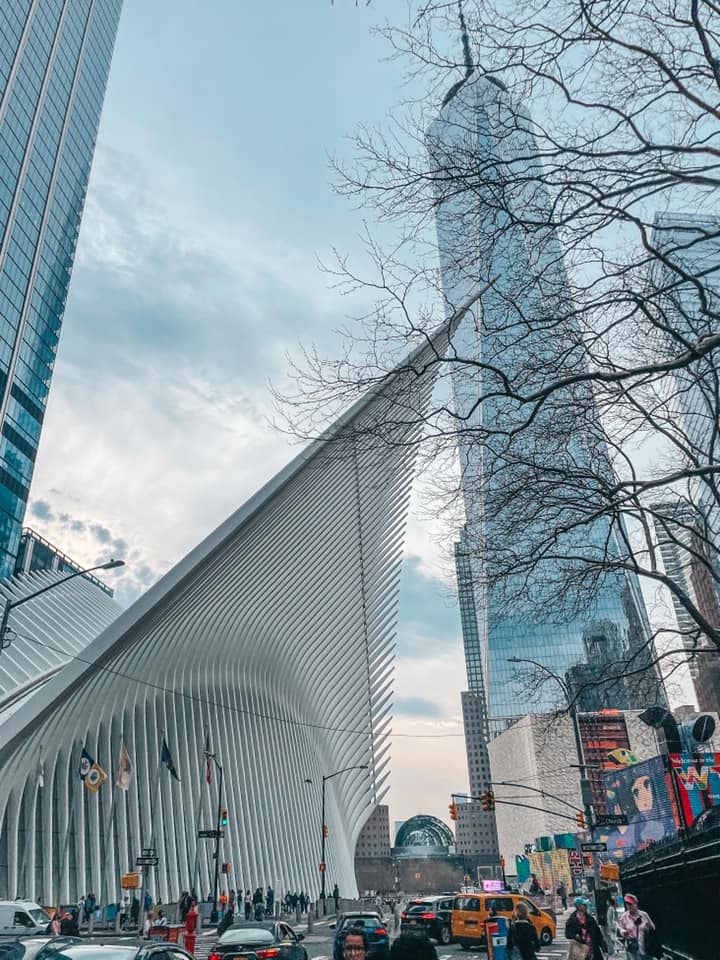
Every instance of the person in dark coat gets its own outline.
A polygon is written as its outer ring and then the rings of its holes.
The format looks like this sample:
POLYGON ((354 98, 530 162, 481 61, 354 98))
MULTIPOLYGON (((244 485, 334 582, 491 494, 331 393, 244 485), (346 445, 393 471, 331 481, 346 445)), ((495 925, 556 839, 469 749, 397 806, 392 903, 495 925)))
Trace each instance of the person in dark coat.
POLYGON ((583 897, 577 897, 574 902, 574 909, 567 921, 565 929, 565 935, 568 940, 574 940, 591 948, 588 956, 588 960, 604 960, 604 954, 607 949, 600 926, 588 910, 588 901, 583 897))
POLYGON ((536 960, 537 951, 541 948, 536 930, 529 918, 529 908, 522 900, 516 905, 515 919, 511 922, 508 937, 508 953, 511 954, 512 948, 516 950, 522 960, 536 960))

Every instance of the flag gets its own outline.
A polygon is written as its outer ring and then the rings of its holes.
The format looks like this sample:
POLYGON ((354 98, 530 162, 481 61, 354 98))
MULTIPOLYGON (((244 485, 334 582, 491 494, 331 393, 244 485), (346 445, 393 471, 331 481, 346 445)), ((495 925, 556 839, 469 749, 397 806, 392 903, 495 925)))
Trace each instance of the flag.
POLYGON ((115 782, 115 786, 125 791, 128 791, 132 778, 133 770, 129 754, 123 740, 121 743, 118 762, 118 767, 115 782))
POLYGON ((204 756, 206 761, 206 780, 208 785, 212 785, 212 761, 213 759, 210 748, 210 743, 209 730, 206 734, 206 740, 204 756))
POLYGON ((107 778, 107 774, 102 768, 91 756, 87 750, 83 747, 78 774, 83 782, 84 786, 92 793, 97 793, 104 782, 107 778))
POLYGON ((161 753, 161 761, 167 768, 170 773, 176 780, 181 781, 175 767, 168 747, 165 738, 163 738, 161 753))

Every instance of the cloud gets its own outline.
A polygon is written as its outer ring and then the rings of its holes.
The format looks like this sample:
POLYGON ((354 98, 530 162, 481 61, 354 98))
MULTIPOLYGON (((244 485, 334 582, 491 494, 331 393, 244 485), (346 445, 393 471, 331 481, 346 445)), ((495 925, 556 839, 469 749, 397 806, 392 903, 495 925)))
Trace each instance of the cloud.
POLYGON ((435 719, 439 719, 444 716, 444 712, 441 706, 430 700, 420 697, 402 697, 395 700, 394 708, 396 716, 402 716, 423 717, 435 719))
POLYGON ((40 520, 49 522, 54 519, 54 516, 50 506, 45 500, 37 500, 30 504, 30 515, 40 520))

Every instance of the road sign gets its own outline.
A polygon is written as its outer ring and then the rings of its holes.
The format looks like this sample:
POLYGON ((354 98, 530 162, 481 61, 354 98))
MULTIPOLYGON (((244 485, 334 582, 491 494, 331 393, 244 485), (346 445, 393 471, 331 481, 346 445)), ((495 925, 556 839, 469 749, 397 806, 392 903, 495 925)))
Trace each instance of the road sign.
POLYGON ((158 856, 150 857, 146 857, 143 856, 136 858, 136 865, 143 867, 149 867, 158 866, 159 860, 158 856))
POLYGON ((601 864, 600 869, 600 875, 601 879, 609 881, 618 881, 620 878, 619 866, 616 864, 601 864))
POLYGON ((138 889, 141 885, 141 873, 137 872, 131 872, 121 876, 121 889, 138 889))
POLYGON ((598 853, 607 851, 607 844, 603 842, 590 842, 588 843, 582 843, 581 846, 583 852, 588 853, 598 853))
POLYGON ((143 848, 141 852, 141 857, 156 857, 156 848, 143 848))
POLYGON ((215 839, 224 837, 224 831, 220 831, 215 829, 209 829, 205 830, 201 830, 197 833, 199 838, 206 838, 215 839))
POLYGON ((624 826, 628 825, 628 819, 626 815, 622 814, 600 814, 596 816, 595 821, 596 826, 624 826))

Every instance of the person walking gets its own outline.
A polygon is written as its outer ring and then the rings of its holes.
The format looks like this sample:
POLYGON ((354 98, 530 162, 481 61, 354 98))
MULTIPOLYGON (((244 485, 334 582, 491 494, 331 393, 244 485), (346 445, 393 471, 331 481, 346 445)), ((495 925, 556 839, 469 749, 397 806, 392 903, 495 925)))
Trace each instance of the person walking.
POLYGON ((229 894, 227 907, 228 911, 234 913, 236 905, 236 891, 233 889, 231 889, 229 894))
POLYGON ((274 903, 274 891, 271 885, 268 885, 265 898, 266 906, 267 913, 269 917, 273 917, 274 903))
POLYGON ((332 896, 334 901, 335 911, 337 913, 339 909, 339 905, 340 893, 337 882, 335 883, 333 889, 332 896))
POLYGON ((568 940, 572 942, 568 960, 604 960, 604 954, 606 947, 601 928, 595 919, 588 911, 588 900, 583 897, 577 897, 574 902, 574 910, 566 922, 565 935, 568 940), (579 944, 584 950, 584 957, 578 948, 574 948, 574 944, 579 944))
POLYGON ((649 915, 644 911, 640 910, 637 897, 632 894, 626 894, 624 898, 626 909, 617 922, 619 933, 627 954, 628 960, 650 960, 656 956, 654 940, 655 926, 649 915))
POLYGON ((617 926, 618 921, 617 904, 617 898, 613 896, 609 899, 605 920, 605 938, 607 946, 607 952, 609 956, 616 952, 618 931, 617 926))
POLYGON ((518 960, 536 960, 537 953, 540 948, 540 942, 534 926, 529 918, 529 908, 525 902, 519 901, 516 907, 514 917, 510 924, 507 945, 508 956, 513 956, 513 949, 518 960))
POLYGON ((562 905, 563 911, 567 910, 567 900, 568 896, 567 892, 567 888, 563 879, 561 879, 556 891, 561 901, 562 905))
POLYGON ((531 876, 531 882, 529 888, 529 895, 541 895, 545 892, 539 883, 536 874, 532 873, 531 876))

